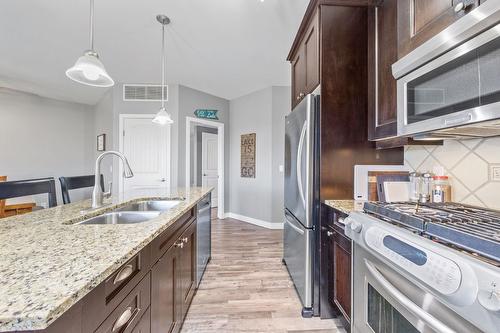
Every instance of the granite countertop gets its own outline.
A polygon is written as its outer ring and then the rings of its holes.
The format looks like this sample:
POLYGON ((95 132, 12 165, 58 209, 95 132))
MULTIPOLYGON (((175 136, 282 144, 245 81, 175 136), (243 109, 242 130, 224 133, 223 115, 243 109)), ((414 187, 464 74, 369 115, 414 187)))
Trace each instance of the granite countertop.
POLYGON ((325 200, 325 204, 346 214, 349 214, 354 211, 363 211, 363 208, 365 201, 353 200, 325 200))
POLYGON ((44 329, 145 246, 191 208, 213 188, 192 188, 177 190, 140 190, 114 197, 106 201, 107 205, 96 210, 90 210, 90 200, 83 201, 0 220, 0 331, 31 330, 44 329), (75 223, 113 209, 128 202, 153 198, 180 198, 186 198, 183 202, 156 218, 144 223, 124 225, 72 225, 75 223))

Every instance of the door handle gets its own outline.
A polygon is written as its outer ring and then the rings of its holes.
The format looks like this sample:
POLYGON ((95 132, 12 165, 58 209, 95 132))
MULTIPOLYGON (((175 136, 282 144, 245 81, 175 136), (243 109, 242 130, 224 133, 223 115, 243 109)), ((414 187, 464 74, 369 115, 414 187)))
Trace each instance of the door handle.
POLYGON ((379 271, 375 266, 375 265, 366 259, 365 260, 365 264, 367 268, 372 275, 383 287, 389 294, 400 302, 405 308, 419 319, 424 322, 434 330, 438 332, 449 333, 455 333, 455 331, 447 326, 413 302, 408 298, 385 278, 379 271))
POLYGON ((297 173, 297 183, 299 191, 300 196, 304 207, 306 207, 306 203, 305 196, 303 191, 302 176, 302 157, 303 149, 305 138, 308 122, 306 120, 303 125, 300 137, 299 142, 297 153, 297 167, 296 165, 297 173))
POLYGON ((293 229, 298 233, 302 235, 304 234, 304 231, 293 224, 289 219, 286 213, 285 216, 285 222, 289 224, 292 229, 293 229))

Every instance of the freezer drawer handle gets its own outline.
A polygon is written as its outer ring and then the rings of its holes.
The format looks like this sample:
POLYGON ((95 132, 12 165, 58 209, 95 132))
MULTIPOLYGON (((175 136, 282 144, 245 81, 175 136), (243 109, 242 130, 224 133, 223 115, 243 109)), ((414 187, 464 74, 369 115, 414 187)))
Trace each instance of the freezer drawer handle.
POLYGON ((306 202, 304 193, 303 189, 302 178, 302 156, 305 138, 307 127, 307 121, 305 121, 302 129, 299 141, 297 156, 297 182, 300 196, 303 203, 304 207, 306 207, 306 202))
POLYGON ((365 259, 365 264, 367 268, 375 279, 383 286, 385 290, 410 312, 431 327, 434 331, 438 332, 447 333, 457 333, 452 329, 450 328, 430 314, 421 308, 413 302, 408 298, 385 278, 373 264, 369 260, 365 259))
POLYGON ((304 231, 294 225, 288 218, 286 214, 285 215, 285 219, 286 223, 288 223, 292 228, 293 229, 297 232, 302 235, 304 234, 304 231))

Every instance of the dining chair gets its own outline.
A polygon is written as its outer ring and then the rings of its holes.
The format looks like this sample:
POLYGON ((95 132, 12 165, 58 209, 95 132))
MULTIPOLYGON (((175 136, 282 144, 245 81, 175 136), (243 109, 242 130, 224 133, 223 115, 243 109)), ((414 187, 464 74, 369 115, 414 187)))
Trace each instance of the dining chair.
POLYGON ((48 206, 53 207, 57 206, 56 192, 55 185, 55 181, 53 177, 48 178, 44 178, 10 181, 0 182, 0 199, 4 200, 7 199, 20 197, 41 194, 48 194, 48 206))
MULTIPOLYGON (((64 205, 65 204, 71 203, 69 192, 71 190, 83 188, 94 187, 95 175, 87 175, 85 176, 61 177, 59 179, 61 187, 61 192, 64 205)), ((104 178, 102 174, 100 176, 100 185, 103 192, 104 190, 104 178)))
MULTIPOLYGON (((6 200, 0 200, 0 218, 4 217, 5 213, 4 211, 5 207, 5 204, 6 200)), ((7 180, 7 176, 0 176, 0 182, 5 182, 7 180)))

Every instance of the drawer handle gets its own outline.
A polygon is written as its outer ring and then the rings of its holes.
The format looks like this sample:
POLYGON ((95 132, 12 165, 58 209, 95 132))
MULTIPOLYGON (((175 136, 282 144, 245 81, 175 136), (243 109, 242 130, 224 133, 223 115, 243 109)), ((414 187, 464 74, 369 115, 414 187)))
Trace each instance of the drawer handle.
POLYGON ((127 307, 125 310, 119 317, 115 322, 112 329, 112 332, 114 332, 121 329, 122 327, 126 325, 128 326, 135 318, 141 309, 137 308, 133 311, 132 312, 132 307, 127 307))
POLYGON ((121 282, 131 276, 134 270, 132 265, 130 264, 126 265, 117 273, 117 274, 113 282, 113 284, 117 284, 121 282))

